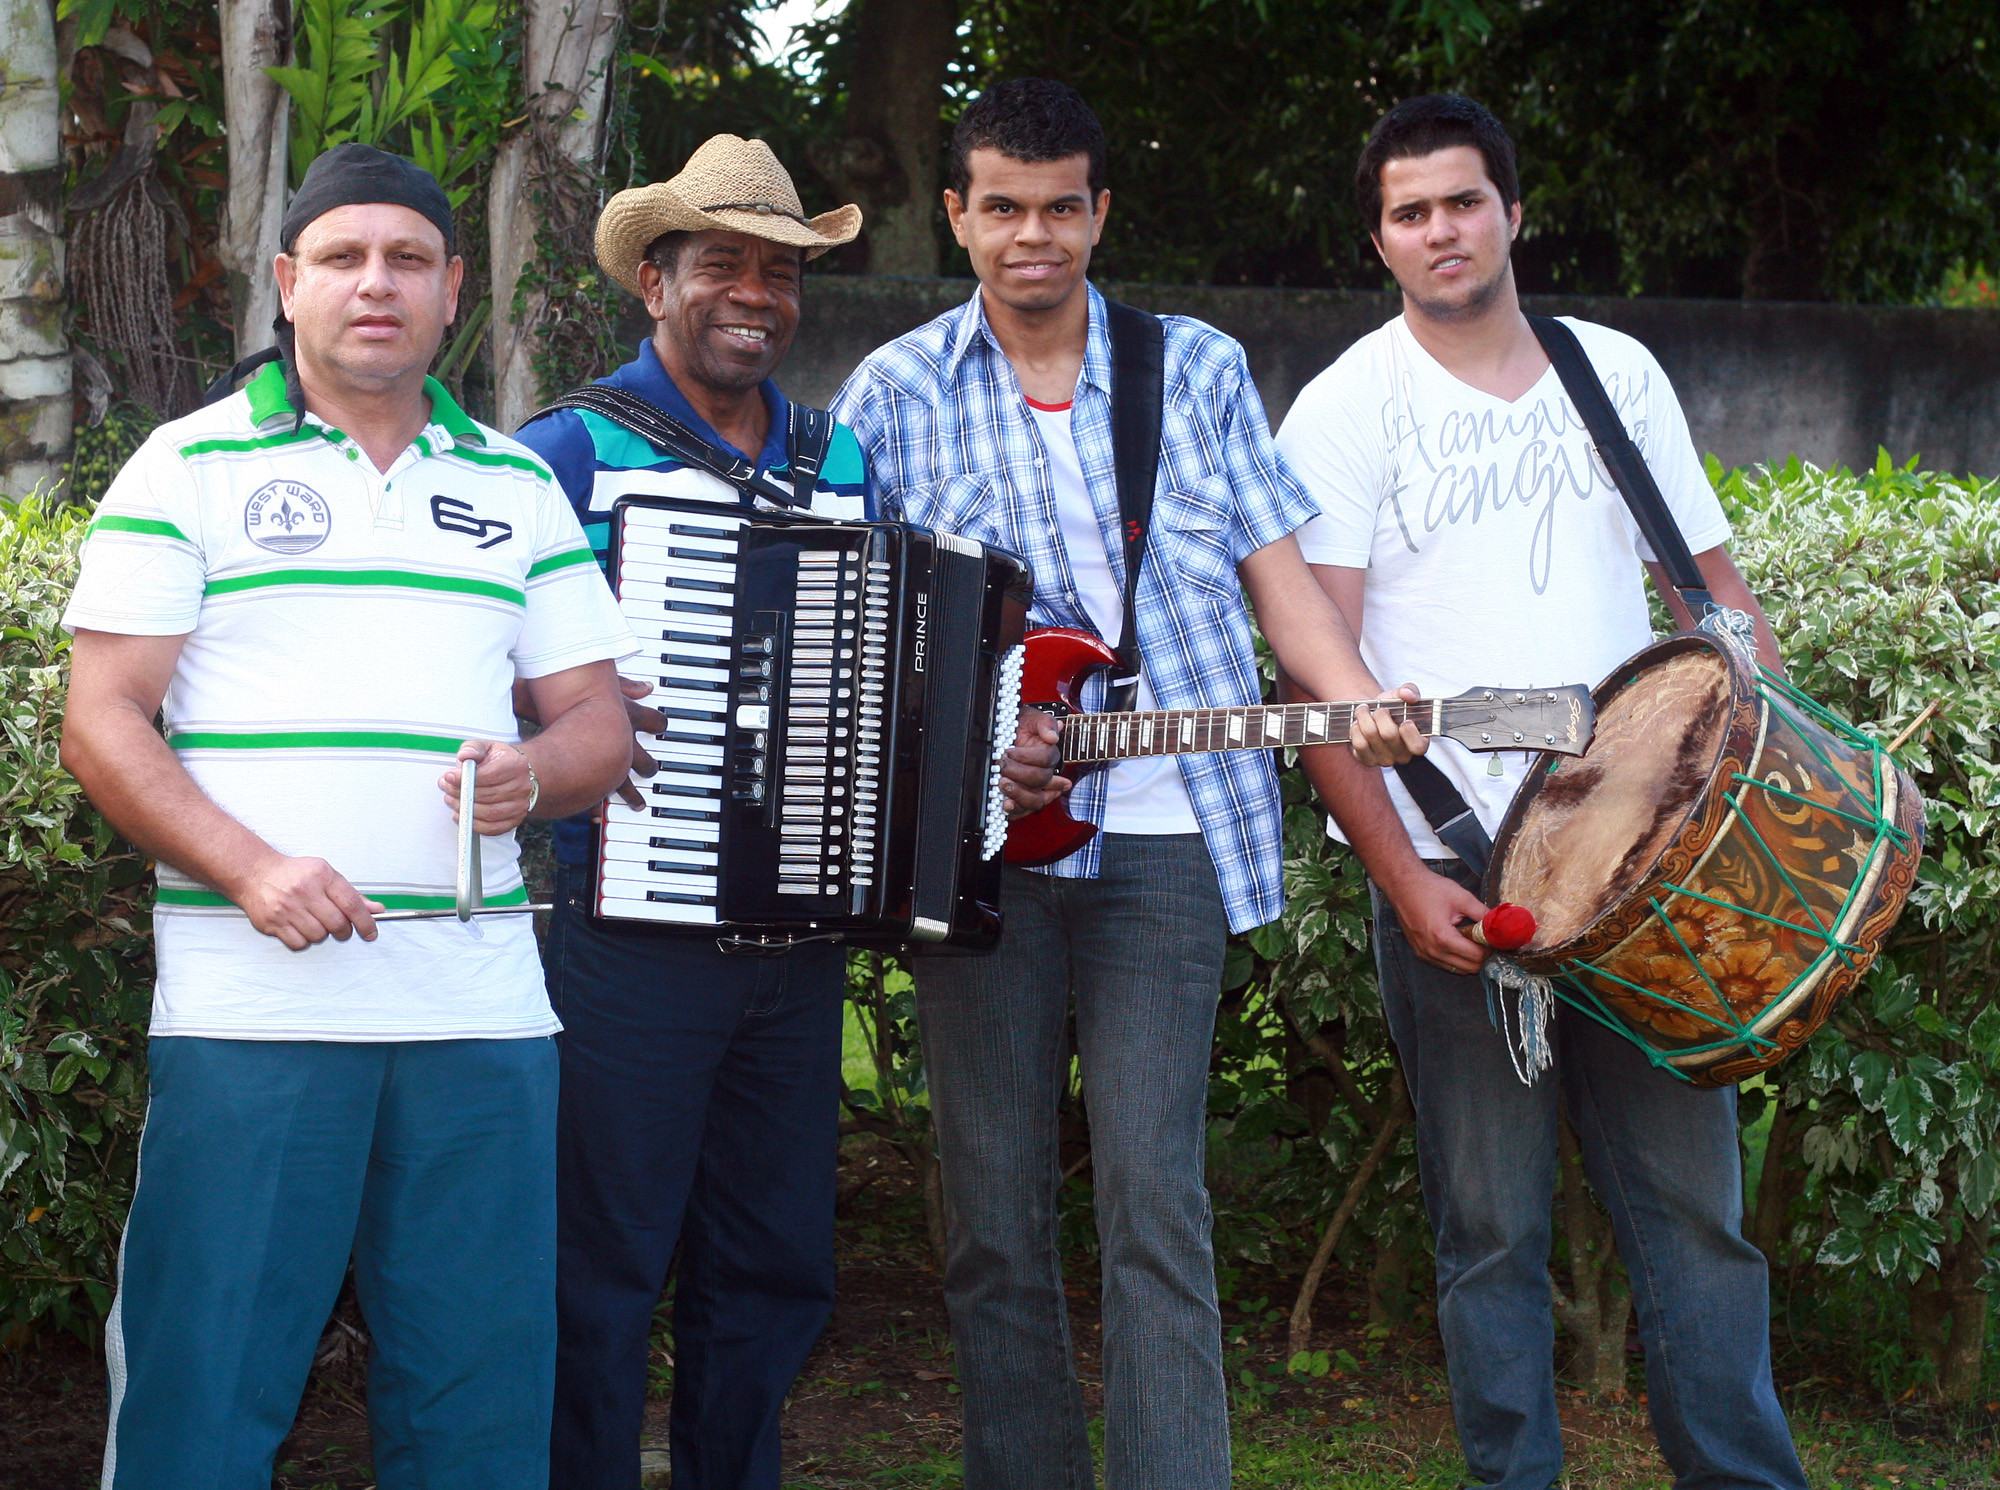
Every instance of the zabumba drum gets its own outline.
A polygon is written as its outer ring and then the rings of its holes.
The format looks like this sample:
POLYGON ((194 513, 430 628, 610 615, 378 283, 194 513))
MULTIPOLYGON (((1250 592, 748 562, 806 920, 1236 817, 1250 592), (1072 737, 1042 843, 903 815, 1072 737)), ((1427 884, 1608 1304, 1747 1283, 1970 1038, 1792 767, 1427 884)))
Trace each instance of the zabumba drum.
POLYGON ((1875 741, 1756 665, 1733 636, 1682 632, 1635 655, 1595 690, 1595 737, 1581 758, 1545 757, 1523 783, 1496 838, 1483 898, 1525 906, 1536 916, 1536 935, 1510 957, 1525 971, 1550 978, 1556 996, 1636 1042, 1656 1066, 1704 1086, 1734 1083, 1770 1067, 1806 1041, 1875 959, 1905 905, 1921 857, 1922 799, 1913 782, 1875 741))

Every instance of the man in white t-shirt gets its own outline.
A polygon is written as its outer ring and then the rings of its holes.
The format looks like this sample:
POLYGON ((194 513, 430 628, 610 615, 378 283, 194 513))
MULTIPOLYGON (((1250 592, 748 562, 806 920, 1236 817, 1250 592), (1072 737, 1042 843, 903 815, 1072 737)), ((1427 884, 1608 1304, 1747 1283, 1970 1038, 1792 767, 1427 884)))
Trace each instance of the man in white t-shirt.
MULTIPOLYGON (((1358 765, 1347 752, 1313 749, 1304 764, 1372 877, 1382 1001, 1415 1105, 1423 1188, 1437 1246, 1438 1320, 1447 1353, 1458 1432, 1474 1479, 1513 1490, 1547 1490, 1561 1472, 1548 1265, 1559 1102, 1580 1137, 1588 1172, 1613 1221, 1645 1344, 1649 1405, 1662 1449, 1682 1486, 1803 1490, 1804 1480, 1770 1377, 1766 1262, 1741 1236, 1742 1181, 1733 1089, 1698 1089, 1652 1068, 1633 1044, 1559 1005, 1554 1076, 1522 1084, 1477 977, 1485 953, 1458 926, 1484 913, 1473 874, 1435 835, 1399 781, 1358 765)), ((1509 253, 1521 216, 1512 142, 1492 114, 1466 98, 1430 96, 1401 103, 1375 126, 1356 173, 1363 220, 1403 293, 1403 316, 1359 341, 1299 394, 1276 443, 1322 510, 1299 534, 1303 554, 1352 627, 1374 675, 1413 679, 1428 697, 1479 686, 1594 683, 1652 639, 1643 579, 1654 560, 1518 304, 1509 253)), ((1621 419, 1644 455, 1716 601, 1752 615, 1764 665, 1780 669, 1775 640, 1724 547, 1729 531, 1665 375, 1642 345, 1606 327, 1570 321, 1621 419)), ((1428 752, 1492 833, 1533 756, 1475 756, 1446 744, 1428 752)), ((1655 568, 1656 581, 1682 625, 1690 619, 1655 568)))
POLYGON ((625 775, 632 747, 613 665, 637 647, 546 464, 464 413, 426 371, 454 314, 461 273, 447 197, 430 174, 386 152, 348 144, 314 162, 285 219, 277 262, 282 350, 240 391, 156 430, 112 483, 94 521, 65 623, 75 634, 62 758, 106 818, 159 865, 149 1110, 106 1342, 111 1387, 105 1490, 267 1487, 349 1259, 375 1348, 369 1400, 375 1471, 384 1490, 546 1490, 554 1347, 556 1023, 527 915, 375 922, 384 910, 446 911, 455 904, 458 762, 479 761, 475 810, 489 907, 525 903, 513 832, 525 816, 561 817, 601 800, 625 775), (524 678, 546 727, 522 743, 510 708, 515 677, 524 678))

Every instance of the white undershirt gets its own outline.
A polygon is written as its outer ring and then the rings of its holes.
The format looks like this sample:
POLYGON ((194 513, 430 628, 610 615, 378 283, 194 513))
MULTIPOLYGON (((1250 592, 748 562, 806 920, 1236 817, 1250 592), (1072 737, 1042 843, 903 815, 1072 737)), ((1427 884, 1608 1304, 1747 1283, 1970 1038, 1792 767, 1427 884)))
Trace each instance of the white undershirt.
MULTIPOLYGON (((1071 405, 1049 406, 1028 401, 1047 453, 1060 531, 1078 596, 1101 637, 1116 647, 1121 641, 1124 600, 1109 560, 1096 513, 1086 486, 1071 428, 1071 405)), ((1104 832, 1143 835, 1187 834, 1201 832, 1177 758, 1170 755, 1121 761, 1108 768, 1104 832)), ((1141 673, 1135 706, 1142 711, 1160 708, 1147 678, 1141 673)))

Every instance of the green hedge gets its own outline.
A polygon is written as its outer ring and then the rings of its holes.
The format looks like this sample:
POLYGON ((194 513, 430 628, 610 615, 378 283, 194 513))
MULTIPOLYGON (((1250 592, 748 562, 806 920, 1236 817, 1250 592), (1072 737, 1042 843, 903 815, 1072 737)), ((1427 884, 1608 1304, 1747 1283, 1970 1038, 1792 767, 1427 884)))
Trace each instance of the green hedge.
POLYGON ((108 1306, 116 1247, 130 1195, 144 1105, 144 1032, 150 996, 150 891, 145 863, 114 836, 58 762, 69 639, 59 625, 89 513, 75 506, 51 508, 33 498, 0 502, 0 878, 0 1226, 0 1337, 45 1319, 88 1336, 108 1306))
MULTIPOLYGON (((2000 486, 1890 466, 1858 475, 1803 467, 1711 474, 1736 525, 1738 561, 1769 609, 1796 681, 1829 706, 1886 738, 1935 696, 1945 704, 1931 731, 1903 753, 1929 801, 1929 846, 1918 892, 1887 957, 1805 1054, 1745 1090, 1742 1111, 1752 1170, 1747 1229, 1773 1257, 1798 1331, 1822 1335, 1892 1394, 1927 1385, 1949 1400, 1969 1401, 1982 1371, 2000 1159, 2000 770, 1992 735, 2000 704, 2000 486)), ((55 761, 66 643, 56 623, 83 526, 80 515, 27 502, 0 507, 0 659, 7 701, 0 762, 0 1227, 0 1323, 46 1319, 86 1331, 104 1307, 142 1109, 147 962, 144 866, 119 847, 55 761)), ((1285 772, 1288 910, 1279 922, 1232 941, 1211 1080, 1218 1256, 1226 1292, 1247 1263, 1301 1274, 1335 1211, 1349 1212, 1329 1266, 1368 1276, 1372 1316, 1386 1327, 1424 1312, 1428 1244, 1401 1101, 1374 991, 1364 882, 1352 857, 1326 840, 1299 773, 1285 772)), ((910 1006, 893 977, 869 963, 849 983, 878 1065, 876 1092, 853 1092, 855 1121, 889 1131, 932 1180, 910 1006)), ((1585 1384, 1623 1383, 1623 1296, 1579 1177, 1561 1212, 1558 1309, 1579 1361, 1599 1346, 1602 1369, 1571 1366, 1585 1384)), ((1088 1246, 1087 1166, 1074 1164, 1065 1235, 1088 1246)))

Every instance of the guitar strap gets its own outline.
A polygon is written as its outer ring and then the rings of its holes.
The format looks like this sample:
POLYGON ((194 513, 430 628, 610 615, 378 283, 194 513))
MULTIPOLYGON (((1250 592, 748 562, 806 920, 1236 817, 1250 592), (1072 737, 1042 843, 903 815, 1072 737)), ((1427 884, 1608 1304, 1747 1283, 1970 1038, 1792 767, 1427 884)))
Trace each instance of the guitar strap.
POLYGON ((1160 459, 1164 390, 1164 328, 1158 317, 1122 303, 1106 301, 1113 364, 1112 395, 1114 461, 1124 559, 1123 622, 1118 653, 1124 676, 1113 679, 1105 703, 1106 712, 1122 712, 1135 707, 1141 660, 1137 638, 1136 591, 1147 543, 1160 459))
MULTIPOLYGON (((1619 417, 1573 330, 1556 318, 1530 315, 1525 318, 1548 356, 1567 395, 1584 422, 1594 446, 1645 539, 1693 616, 1700 620, 1715 608, 1705 582, 1644 458, 1619 417)), ((1491 854, 1491 841, 1468 804, 1447 776, 1424 756, 1396 768, 1400 779, 1440 840, 1483 877, 1491 854)))
POLYGON ((712 445, 654 403, 630 391, 601 384, 591 384, 561 396, 529 417, 525 424, 565 408, 594 412, 694 467, 726 481, 748 500, 760 498, 780 508, 811 512, 812 498, 836 425, 830 413, 790 400, 786 450, 791 484, 787 486, 756 470, 754 464, 712 445))

